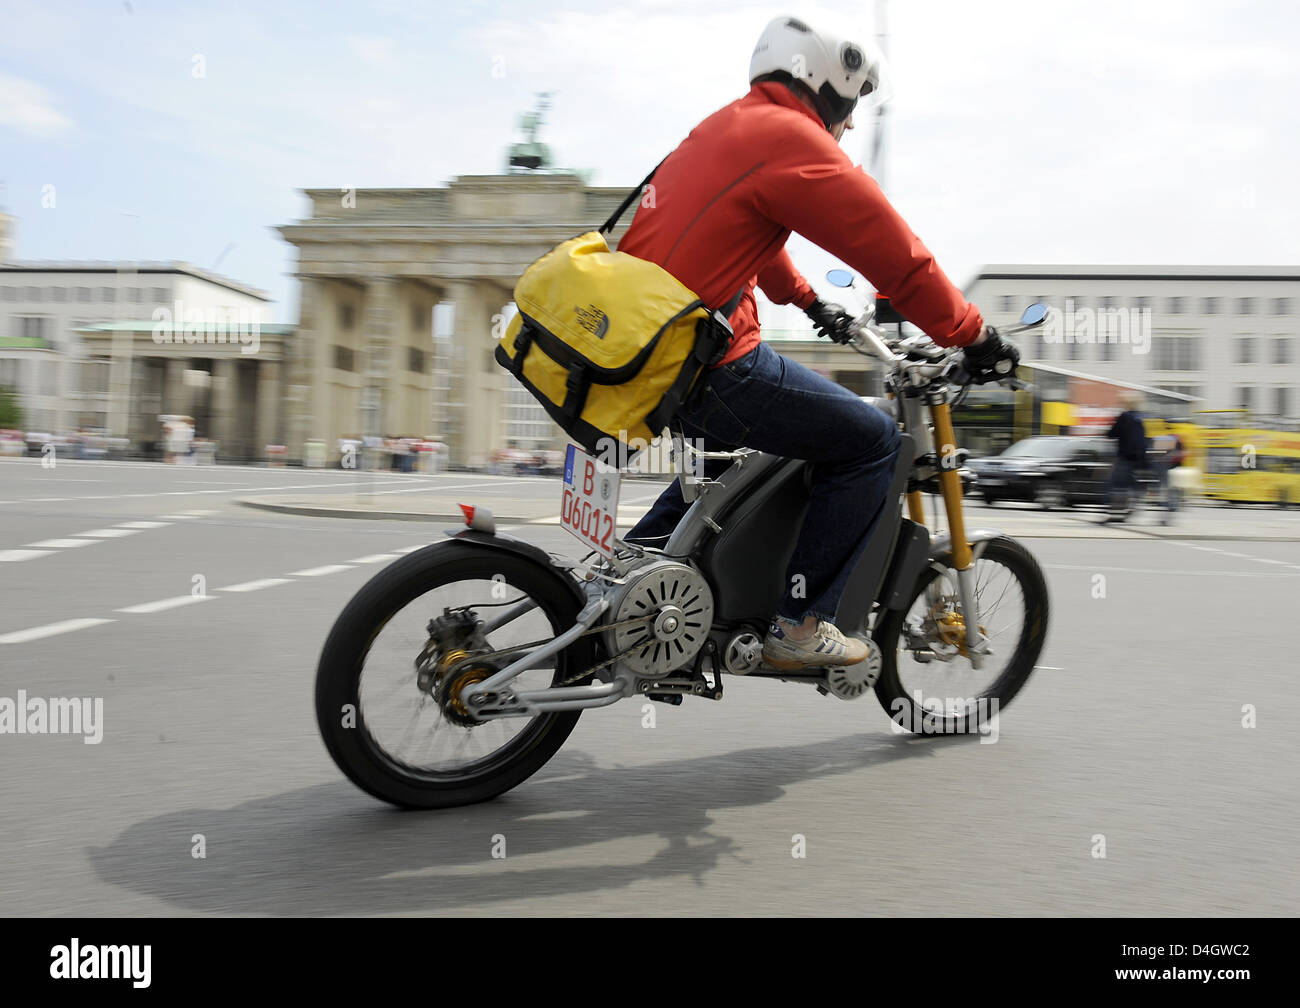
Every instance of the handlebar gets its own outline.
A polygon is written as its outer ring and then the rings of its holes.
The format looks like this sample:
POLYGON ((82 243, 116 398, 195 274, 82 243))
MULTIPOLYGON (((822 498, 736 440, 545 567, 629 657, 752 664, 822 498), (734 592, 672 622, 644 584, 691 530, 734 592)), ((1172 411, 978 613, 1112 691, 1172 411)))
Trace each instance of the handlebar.
MULTIPOLYGON (((856 320, 857 338, 846 344, 862 355, 874 357, 888 365, 917 374, 926 379, 938 377, 953 365, 957 356, 964 348, 958 347, 943 348, 937 345, 927 336, 915 336, 891 339, 874 323, 875 307, 870 307, 856 320), (901 347, 905 344, 911 344, 904 353, 896 352, 895 347, 901 347), (911 359, 909 352, 917 352, 923 359, 911 359)), ((1015 390, 1029 389, 1032 385, 1012 376, 996 380, 999 384, 1015 390)), ((964 386, 972 384, 970 376, 960 369, 951 376, 964 386)))

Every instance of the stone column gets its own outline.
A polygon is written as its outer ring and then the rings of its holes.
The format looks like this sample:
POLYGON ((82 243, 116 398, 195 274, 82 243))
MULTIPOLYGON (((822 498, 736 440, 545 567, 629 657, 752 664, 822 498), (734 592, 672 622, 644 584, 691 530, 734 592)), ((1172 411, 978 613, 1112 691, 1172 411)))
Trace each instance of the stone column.
POLYGON ((452 334, 453 350, 451 361, 453 396, 458 393, 461 402, 458 444, 450 444, 452 460, 475 468, 486 467, 491 453, 503 445, 502 413, 504 372, 492 358, 496 341, 493 335, 492 316, 501 310, 495 288, 478 281, 456 281, 448 285, 448 296, 455 306, 452 334))
POLYGON ((325 377, 326 355, 329 351, 327 335, 322 319, 327 308, 322 281, 305 276, 301 279, 300 306, 300 320, 297 330, 285 343, 284 375, 290 388, 286 404, 286 437, 289 442, 289 457, 302 458, 304 441, 314 438, 327 439, 327 453, 333 453, 336 447, 328 428, 339 421, 325 416, 324 401, 326 397, 325 377))
POLYGON ((387 277, 378 277, 368 280, 363 315, 362 345, 363 351, 360 372, 363 379, 362 402, 374 401, 378 408, 363 418, 374 429, 363 432, 381 436, 395 433, 390 428, 395 419, 393 400, 399 391, 392 385, 393 368, 399 364, 400 353, 395 338, 397 327, 394 315, 398 302, 397 280, 387 277))
POLYGON ((132 400, 133 346, 133 332, 114 330, 111 337, 109 379, 108 427, 110 436, 130 438, 131 418, 134 404, 132 400))
POLYGON ((236 360, 231 358, 213 358, 213 367, 211 403, 212 411, 211 422, 213 439, 218 442, 218 458, 232 457, 238 450, 237 437, 237 412, 239 408, 237 396, 236 360))
POLYGON ((281 383, 281 366, 279 362, 264 359, 257 362, 256 409, 256 441, 253 452, 254 458, 265 458, 267 444, 283 444, 283 434, 280 423, 281 383))
POLYGON ((184 382, 184 371, 188 369, 189 363, 186 359, 170 357, 166 359, 164 382, 162 392, 162 413, 167 414, 189 415, 192 391, 184 382))

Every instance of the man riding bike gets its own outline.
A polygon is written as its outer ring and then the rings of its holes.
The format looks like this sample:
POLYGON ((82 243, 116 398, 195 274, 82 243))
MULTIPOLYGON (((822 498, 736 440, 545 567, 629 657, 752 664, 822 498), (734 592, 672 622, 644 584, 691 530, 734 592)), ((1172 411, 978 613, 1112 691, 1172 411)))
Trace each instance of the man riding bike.
MULTIPOLYGON (((713 307, 742 294, 730 318, 735 337, 677 417, 685 434, 711 451, 747 447, 813 463, 810 502, 787 572, 787 587, 764 642, 763 659, 778 670, 853 665, 867 657, 866 645, 841 633, 833 622, 849 574, 868 541, 891 485, 900 439, 894 420, 829 380, 778 354, 760 341, 754 285, 776 304, 795 304, 809 314, 820 334, 841 343, 851 340, 853 318, 838 305, 822 302, 783 249, 790 234, 796 231, 858 271, 909 320, 942 346, 966 346, 966 367, 976 378, 1015 368, 1019 353, 983 322, 869 177, 838 147, 860 96, 874 94, 882 81, 883 59, 866 46, 822 32, 793 17, 779 17, 766 26, 750 59, 750 93, 703 120, 657 169, 652 200, 645 200, 618 249, 661 266, 713 307)), ((625 539, 661 547, 687 508, 675 481, 625 539)))

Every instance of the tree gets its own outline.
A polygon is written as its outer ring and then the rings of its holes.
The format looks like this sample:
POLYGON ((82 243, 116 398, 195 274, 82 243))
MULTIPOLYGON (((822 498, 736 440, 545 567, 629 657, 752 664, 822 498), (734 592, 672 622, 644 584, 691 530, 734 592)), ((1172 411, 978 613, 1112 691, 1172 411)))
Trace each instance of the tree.
POLYGON ((0 429, 22 429, 23 423, 22 410, 17 392, 7 386, 0 386, 0 429))

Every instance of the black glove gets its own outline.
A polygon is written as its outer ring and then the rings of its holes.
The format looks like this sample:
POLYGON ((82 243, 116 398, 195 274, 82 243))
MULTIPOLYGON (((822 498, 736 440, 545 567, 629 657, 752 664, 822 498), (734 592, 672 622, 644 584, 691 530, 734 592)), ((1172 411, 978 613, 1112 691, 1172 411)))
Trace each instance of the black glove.
POLYGON ((837 344, 847 344, 857 336, 854 326, 855 319, 840 305, 823 301, 819 297, 803 311, 812 320, 819 335, 826 336, 837 344))
POLYGON ((964 362, 966 370, 976 384, 1016 377, 1016 368, 1020 359, 1019 350, 1012 344, 1002 339, 992 325, 986 328, 986 338, 980 345, 968 345, 964 351, 964 362))

